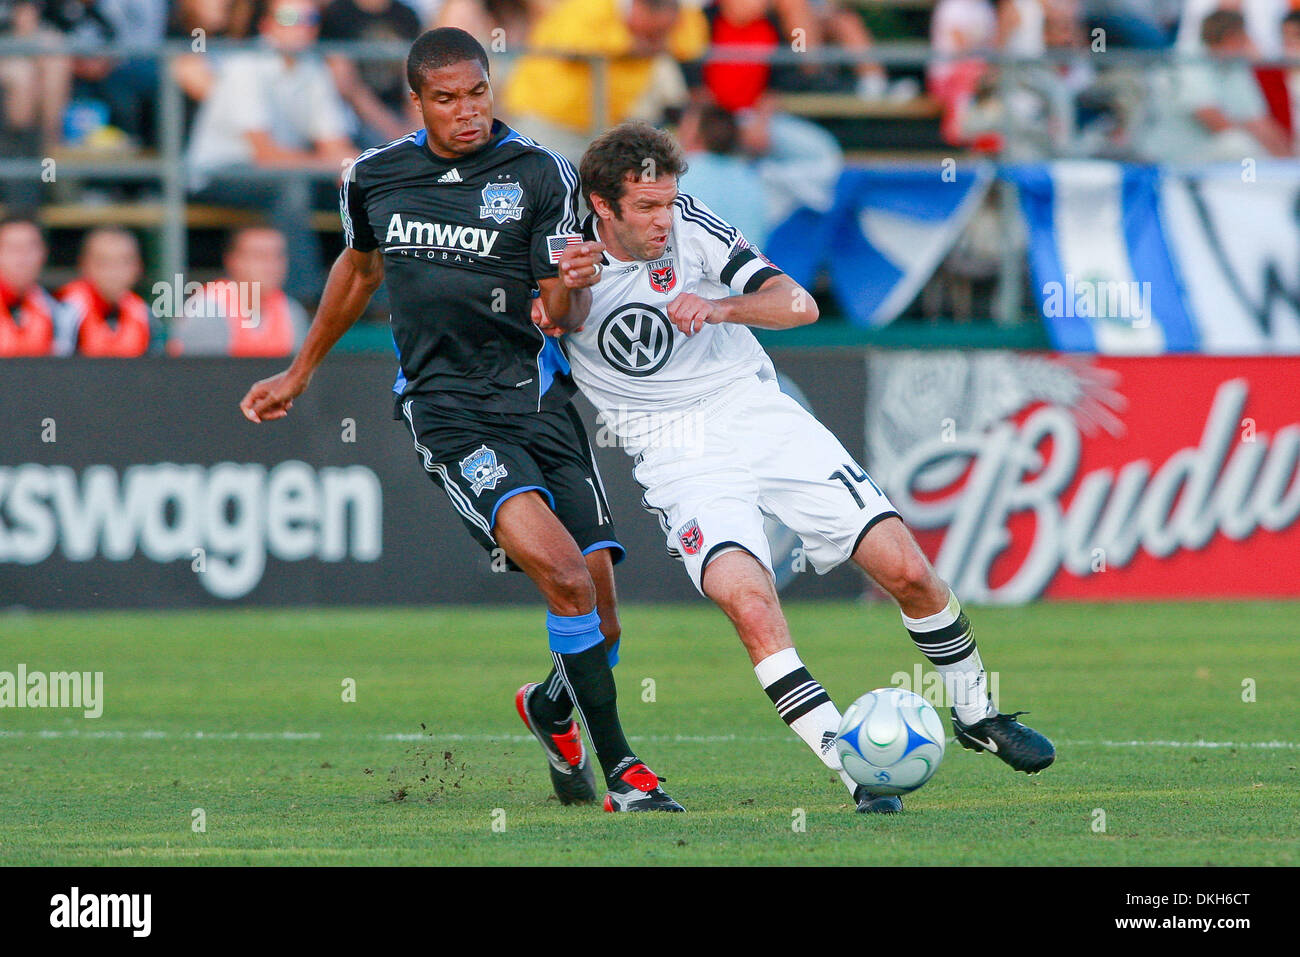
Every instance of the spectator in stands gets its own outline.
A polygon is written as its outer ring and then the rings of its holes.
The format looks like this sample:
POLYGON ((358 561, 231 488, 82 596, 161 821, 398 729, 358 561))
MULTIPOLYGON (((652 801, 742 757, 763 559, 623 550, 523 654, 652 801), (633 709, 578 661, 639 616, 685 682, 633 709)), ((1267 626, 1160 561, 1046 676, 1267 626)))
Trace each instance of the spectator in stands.
POLYGON ((0 57, 0 95, 4 96, 0 118, 0 156, 37 156, 56 148, 62 142, 62 119, 68 100, 71 81, 71 61, 66 56, 56 55, 61 45, 61 36, 41 19, 42 0, 0 0, 0 36, 31 42, 40 42, 51 50, 51 56, 0 57))
MULTIPOLYGON (((1285 68, 1285 84, 1288 108, 1291 117, 1290 130, 1294 144, 1300 131, 1300 65, 1285 68)), ((1300 9, 1289 12, 1282 22, 1282 51, 1285 58, 1300 62, 1300 9)))
POLYGON ((726 52, 733 47, 756 51, 755 60, 711 60, 702 68, 702 79, 713 101, 723 110, 736 111, 751 108, 769 91, 774 67, 769 60, 770 55, 785 47, 769 0, 719 0, 707 9, 710 48, 713 53, 726 52))
POLYGON ((1219 9, 1205 18, 1200 27, 1205 48, 1217 62, 1183 64, 1161 78, 1156 98, 1159 111, 1147 148, 1152 161, 1194 162, 1239 161, 1244 157, 1283 156, 1290 154, 1289 137, 1269 113, 1252 68, 1245 60, 1255 56, 1255 49, 1247 33, 1242 13, 1219 9))
POLYGON ((1085 0, 1086 27, 1090 30, 1100 29, 1108 46, 1148 49, 1164 49, 1172 43, 1183 8, 1184 0, 1085 0))
MULTIPOLYGON (((766 210, 769 228, 799 205, 821 210, 830 206, 834 184, 842 166, 842 152, 834 137, 811 121, 778 111, 770 89, 775 71, 762 56, 753 61, 712 61, 703 66, 702 77, 711 100, 721 108, 735 113, 741 145, 753 160, 764 160, 770 196, 776 210, 766 210)), ((720 0, 709 12, 712 48, 719 52, 731 47, 771 52, 782 48, 776 13, 770 0, 720 0)))
POLYGON ((136 357, 148 352, 151 335, 151 318, 146 302, 132 290, 141 278, 143 266, 136 236, 125 229, 106 227, 92 230, 84 239, 78 262, 78 278, 62 287, 56 296, 68 309, 68 321, 75 330, 76 352, 89 357, 136 357))
POLYGON ((1027 58, 1040 56, 1045 52, 1046 44, 1044 33, 1046 14, 1046 0, 999 0, 996 8, 997 22, 996 44, 1002 51, 1012 56, 1027 58))
MULTIPOLYGON (((521 50, 527 45, 529 32, 545 6, 550 6, 544 3, 531 4, 525 0, 444 0, 430 24, 434 27, 457 27, 465 30, 478 39, 489 53, 502 53, 521 50)), ((493 66, 497 81, 503 80, 509 67, 508 61, 500 61, 493 66)))
POLYGON ((1204 40, 1203 25, 1206 18, 1218 11, 1237 12, 1243 19, 1245 33, 1251 42, 1252 49, 1265 58, 1274 58, 1280 53, 1281 45, 1280 29, 1282 20, 1290 6, 1290 0, 1186 0, 1177 31, 1176 47, 1178 52, 1189 55, 1205 52, 1210 45, 1204 40))
POLYGON ((683 117, 677 136, 689 162, 689 169, 681 179, 681 190, 700 199, 721 218, 738 229, 750 242, 761 245, 766 238, 768 227, 766 219, 766 186, 754 160, 743 152, 739 126, 735 114, 712 102, 692 106, 683 117))
POLYGON ((711 207, 717 198, 719 215, 738 226, 752 242, 763 243, 770 231, 802 207, 824 212, 832 205, 835 187, 844 162, 841 149, 832 135, 817 124, 775 111, 771 97, 763 97, 750 109, 734 114, 701 97, 684 115, 679 133, 685 149, 692 154, 687 191, 698 194, 711 207), (734 175, 737 181, 728 189, 727 178, 734 175))
POLYGON ((273 357, 293 355, 303 342, 310 322, 304 308, 283 290, 288 267, 285 236, 273 228, 261 226, 239 229, 229 237, 224 256, 225 276, 208 284, 185 305, 183 316, 176 318, 166 347, 170 355, 223 355, 237 357, 273 357))
POLYGON ((708 27, 699 9, 671 0, 560 0, 534 26, 529 41, 531 47, 545 52, 524 56, 514 69, 506 86, 504 102, 513 126, 577 162, 600 119, 593 114, 595 77, 589 64, 551 56, 547 52, 597 55, 615 58, 607 61, 606 122, 609 126, 634 118, 659 121, 667 108, 685 103, 687 92, 679 63, 698 59, 705 51, 708 27))
POLYGON ((1109 141, 1115 134, 1120 117, 1114 93, 1098 84, 1097 72, 1088 53, 1088 45, 1077 0, 1003 0, 998 8, 1001 49, 1025 62, 1016 63, 1009 80, 1009 96, 995 75, 990 74, 987 95, 978 95, 972 109, 962 118, 961 137, 972 142, 1010 132, 1009 142, 999 144, 1001 158, 1017 162, 1112 152, 1109 141), (1074 51, 1078 56, 1062 62, 1043 62, 1042 53, 1049 51, 1074 51))
POLYGON ((874 40, 857 11, 841 5, 840 0, 771 0, 769 14, 782 27, 781 40, 783 48, 809 53, 808 62, 795 67, 777 66, 773 73, 773 87, 788 91, 852 91, 864 99, 875 100, 886 96, 888 84, 886 70, 868 57, 874 40), (815 63, 816 55, 832 46, 853 55, 853 62, 833 63, 815 63))
POLYGON ((64 355, 72 350, 66 311, 38 282, 46 261, 47 247, 40 228, 34 220, 19 215, 0 220, 0 357, 64 355))
MULTIPOLYGON (((403 136, 422 125, 411 100, 403 64, 392 60, 361 60, 334 54, 327 59, 339 92, 356 115, 359 125, 354 138, 366 145, 377 145, 403 136)), ((333 0, 323 11, 320 36, 322 41, 404 41, 408 46, 421 32, 420 22, 412 9, 398 0, 333 0)))
POLYGON ((262 49, 225 56, 218 65, 216 79, 196 118, 188 150, 194 199, 204 202, 264 209, 289 241, 289 291, 303 299, 318 297, 324 280, 320 241, 309 224, 314 195, 322 206, 334 207, 334 187, 320 175, 327 171, 337 178, 355 149, 345 133, 345 109, 327 66, 308 52, 318 35, 319 13, 310 0, 271 0, 259 25, 262 49), (283 171, 286 175, 266 177, 267 171, 283 171))
POLYGON ((931 24, 931 44, 933 52, 947 58, 930 64, 927 74, 927 83, 930 93, 942 106, 941 132, 946 142, 967 145, 968 138, 964 131, 966 120, 988 71, 985 62, 972 54, 993 49, 998 39, 997 13, 990 0, 940 0, 933 12, 931 24))
POLYGON ((231 0, 181 0, 173 6, 167 29, 167 39, 189 41, 194 52, 176 57, 171 62, 172 75, 191 102, 191 110, 208 96, 216 79, 215 66, 222 54, 217 50, 209 51, 208 45, 212 40, 241 38, 234 32, 234 7, 231 0))
MULTIPOLYGON (((88 133, 99 133, 100 141, 113 144, 125 133, 137 143, 150 143, 154 137, 154 106, 158 98, 158 62, 150 57, 131 57, 120 59, 90 53, 72 57, 73 99, 102 104, 106 114, 99 126, 108 128, 104 133, 92 128, 88 133)), ((42 6, 42 19, 70 41, 94 47, 112 45, 152 46, 164 37, 167 14, 166 0, 47 0, 42 6)))

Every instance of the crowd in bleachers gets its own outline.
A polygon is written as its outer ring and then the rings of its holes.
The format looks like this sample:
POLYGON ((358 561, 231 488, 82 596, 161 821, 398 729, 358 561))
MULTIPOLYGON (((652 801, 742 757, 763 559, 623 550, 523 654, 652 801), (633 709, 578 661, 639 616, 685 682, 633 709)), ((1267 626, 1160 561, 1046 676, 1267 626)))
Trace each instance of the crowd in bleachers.
MULTIPOLYGON (((794 208, 826 206, 845 156, 841 142, 799 107, 819 95, 833 104, 912 104, 936 123, 937 145, 1016 160, 1085 155, 1149 162, 1295 155, 1300 102, 1300 68, 1266 61, 1300 56, 1300 0, 713 0, 702 8, 687 0, 62 0, 0 0, 0 34, 37 45, 40 53, 0 54, 0 156, 33 158, 88 153, 155 156, 160 146, 160 70, 167 69, 186 97, 186 186, 191 202, 258 212, 267 226, 233 231, 223 248, 220 279, 268 284, 255 317, 220 304, 224 321, 204 330, 176 318, 165 322, 136 295, 144 269, 137 236, 119 227, 93 229, 81 236, 74 277, 51 295, 40 284, 47 249, 40 223, 49 185, 12 176, 0 183, 0 201, 11 218, 0 227, 0 355, 61 354, 131 355, 158 349, 165 330, 173 353, 273 354, 300 341, 304 304, 319 297, 328 253, 312 223, 312 211, 333 208, 340 169, 357 150, 398 137, 418 125, 401 59, 318 54, 321 41, 389 41, 404 47, 427 27, 457 25, 476 35, 492 55, 497 109, 502 118, 575 161, 598 127, 636 117, 675 125, 692 164, 684 184, 758 241, 794 208), (881 44, 927 42, 940 59, 903 65, 872 58, 881 44), (1122 48, 1204 54, 1194 62, 1141 63, 1103 55, 1122 48), (165 38, 189 44, 188 52, 165 61, 149 53, 165 38), (593 96, 598 69, 573 55, 605 57, 603 96, 593 96)), ((156 184, 108 184, 109 198, 157 195, 156 184)), ((222 299, 205 286, 205 303, 222 299)))

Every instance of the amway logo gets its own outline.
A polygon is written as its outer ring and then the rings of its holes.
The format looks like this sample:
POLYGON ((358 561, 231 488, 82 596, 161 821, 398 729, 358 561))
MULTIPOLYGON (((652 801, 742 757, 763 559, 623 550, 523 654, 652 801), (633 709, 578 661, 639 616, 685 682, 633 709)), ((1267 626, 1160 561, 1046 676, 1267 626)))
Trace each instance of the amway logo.
POLYGON ((431 246, 443 249, 457 249, 485 256, 489 254, 500 235, 499 231, 484 228, 409 220, 404 221, 399 213, 394 213, 390 219, 385 239, 389 245, 431 246))

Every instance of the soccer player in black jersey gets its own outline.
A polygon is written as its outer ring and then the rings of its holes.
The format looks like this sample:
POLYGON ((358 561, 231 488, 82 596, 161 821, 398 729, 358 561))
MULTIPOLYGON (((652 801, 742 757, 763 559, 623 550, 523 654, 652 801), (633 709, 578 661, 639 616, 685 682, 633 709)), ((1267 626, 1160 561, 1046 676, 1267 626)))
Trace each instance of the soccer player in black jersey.
POLYGON ((471 535, 487 549, 502 548, 511 566, 527 573, 546 599, 553 671, 542 683, 525 685, 516 696, 518 712, 546 751, 557 796, 566 804, 596 800, 594 778, 572 711, 575 703, 606 777, 606 811, 682 810, 633 752, 620 727, 613 674, 619 635, 612 565, 622 557, 590 445, 570 400, 575 390, 563 352, 530 321, 531 301, 535 289, 552 317, 585 310, 604 246, 582 241, 577 220, 578 179, 570 162, 495 120, 487 56, 481 45, 462 29, 444 28, 425 32, 411 47, 406 73, 425 128, 364 152, 349 166, 340 191, 346 246, 330 271, 320 305, 302 349, 286 371, 252 385, 240 407, 253 423, 283 418, 331 347, 358 317, 382 281, 387 280, 394 342, 399 361, 394 417, 406 420, 425 470, 442 486, 471 535))

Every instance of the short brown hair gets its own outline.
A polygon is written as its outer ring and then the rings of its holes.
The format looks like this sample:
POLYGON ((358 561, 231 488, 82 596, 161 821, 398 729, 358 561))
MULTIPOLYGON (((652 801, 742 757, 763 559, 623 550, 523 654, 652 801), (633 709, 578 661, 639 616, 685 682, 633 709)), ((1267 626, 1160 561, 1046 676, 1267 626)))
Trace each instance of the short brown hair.
POLYGON ((1206 16, 1201 25, 1201 40, 1208 46, 1215 46, 1232 37, 1245 33, 1245 21, 1243 15, 1236 10, 1218 9, 1206 16))
POLYGON ((671 135, 642 121, 632 121, 616 126, 597 137, 588 147, 581 159, 580 172, 583 192, 589 203, 592 195, 599 196, 611 205, 617 218, 621 218, 620 201, 626 189, 626 180, 629 175, 635 178, 652 173, 654 180, 666 175, 680 176, 687 171, 688 166, 680 147, 671 135))

